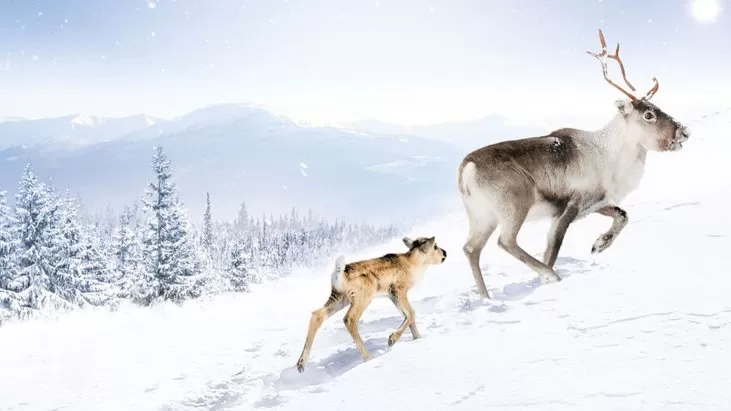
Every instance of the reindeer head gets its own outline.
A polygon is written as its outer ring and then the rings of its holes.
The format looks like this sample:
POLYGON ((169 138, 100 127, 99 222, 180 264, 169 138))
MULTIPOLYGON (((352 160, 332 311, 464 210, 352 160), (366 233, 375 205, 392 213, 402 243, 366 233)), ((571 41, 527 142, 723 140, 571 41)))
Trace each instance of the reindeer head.
POLYGON ((676 151, 682 149, 682 143, 688 140, 690 133, 687 127, 683 125, 650 101, 659 88, 659 82, 653 77, 653 87, 641 98, 636 97, 633 93, 636 89, 627 79, 625 69, 619 53, 620 46, 618 42, 614 55, 607 53, 606 41, 600 28, 599 35, 602 48, 601 53, 586 52, 601 61, 604 78, 607 82, 627 96, 630 100, 617 100, 615 104, 621 117, 627 122, 628 134, 637 140, 638 144, 650 151, 676 151), (632 93, 612 81, 608 76, 607 59, 613 59, 618 63, 625 83, 632 93))
POLYGON ((404 244, 409 248, 409 252, 412 256, 416 256, 419 261, 424 264, 441 264, 446 258, 447 252, 436 244, 435 237, 428 238, 420 237, 414 240, 408 237, 404 237, 403 240, 404 244))

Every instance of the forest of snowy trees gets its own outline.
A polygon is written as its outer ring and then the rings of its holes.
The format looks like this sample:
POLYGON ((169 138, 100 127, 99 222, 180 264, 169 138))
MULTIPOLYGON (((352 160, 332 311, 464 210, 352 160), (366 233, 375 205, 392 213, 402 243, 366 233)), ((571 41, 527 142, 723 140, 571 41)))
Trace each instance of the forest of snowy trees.
POLYGON ((0 321, 11 318, 28 318, 43 312, 54 312, 89 306, 116 307, 119 302, 127 300, 142 305, 168 300, 177 302, 209 294, 247 291, 250 284, 283 275, 294 266, 313 264, 337 251, 351 250, 385 241, 397 235, 397 226, 377 227, 366 225, 350 225, 340 221, 328 221, 308 215, 300 216, 294 208, 288 215, 251 217, 242 201, 238 215, 233 222, 214 220, 210 196, 205 194, 206 210, 201 227, 193 227, 178 197, 171 166, 162 148, 157 147, 152 161, 153 179, 146 191, 144 199, 124 208, 119 216, 85 216, 78 200, 67 192, 60 193, 50 184, 41 182, 29 163, 22 174, 13 206, 6 191, 0 191, 0 321))

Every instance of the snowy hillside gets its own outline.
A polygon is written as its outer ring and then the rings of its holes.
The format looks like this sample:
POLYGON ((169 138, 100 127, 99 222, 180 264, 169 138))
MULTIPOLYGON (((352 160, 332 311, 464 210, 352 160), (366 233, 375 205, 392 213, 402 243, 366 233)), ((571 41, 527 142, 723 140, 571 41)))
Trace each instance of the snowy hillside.
MULTIPOLYGON (((640 190, 623 203, 631 221, 611 248, 596 257, 589 253, 593 240, 610 225, 609 219, 594 215, 570 227, 556 267, 565 281, 541 287, 530 270, 496 247, 494 238, 488 243, 483 260, 488 286, 496 296, 490 301, 479 301, 461 247, 468 229, 462 210, 414 230, 414 235, 434 235, 450 255, 443 265, 429 270, 421 284, 410 293, 423 339, 412 341, 409 333, 390 350, 385 339, 402 320, 388 300, 376 300, 362 317, 361 332, 374 360, 363 363, 338 314, 325 323, 314 343, 312 357, 303 375, 293 368, 304 343, 310 313, 327 299, 330 264, 303 270, 287 278, 259 286, 251 293, 152 309, 124 307, 115 313, 81 311, 51 322, 38 321, 3 326, 0 335, 0 371, 0 409, 148 410, 271 409, 294 410, 465 410, 486 409, 565 410, 727 410, 731 404, 727 381, 731 371, 731 288, 725 256, 731 246, 731 219, 727 204, 731 183, 724 159, 730 149, 731 112, 726 111, 691 124, 693 135, 681 152, 651 154, 640 190)), ((538 255, 544 248, 546 223, 527 225, 519 239, 528 251, 538 255)), ((398 238, 391 243, 347 257, 356 259, 405 249, 398 238)))

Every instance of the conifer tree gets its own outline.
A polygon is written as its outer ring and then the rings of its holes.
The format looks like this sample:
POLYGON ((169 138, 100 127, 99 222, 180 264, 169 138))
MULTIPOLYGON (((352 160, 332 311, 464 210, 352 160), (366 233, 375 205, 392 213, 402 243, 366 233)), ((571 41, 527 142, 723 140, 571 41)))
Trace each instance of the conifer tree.
POLYGON ((31 315, 33 311, 39 310, 45 306, 60 309, 72 308, 70 304, 58 294, 63 284, 55 278, 56 274, 55 263, 58 259, 59 239, 56 229, 56 218, 58 206, 47 187, 37 179, 29 163, 23 173, 16 196, 15 216, 18 241, 17 246, 17 259, 16 272, 9 288, 14 294, 7 304, 22 317, 31 315))
POLYGON ((154 182, 149 184, 145 206, 147 225, 143 239, 146 269, 153 281, 151 299, 170 299, 178 301, 186 298, 200 295, 202 283, 200 274, 201 266, 195 247, 187 218, 178 199, 177 189, 172 177, 172 169, 169 161, 162 148, 158 147, 153 157, 152 167, 156 177, 154 182))
POLYGON ((143 302, 151 287, 150 283, 145 281, 141 256, 141 244, 139 232, 139 226, 136 221, 135 211, 129 207, 125 207, 118 220, 117 226, 112 237, 112 244, 113 266, 115 271, 119 297, 137 302, 143 302))
POLYGON ((213 251, 214 244, 213 237, 213 231, 211 209, 210 194, 206 192, 206 207, 204 215, 203 224, 203 233, 202 244, 206 252, 210 255, 213 251))
POLYGON ((0 322, 4 318, 12 315, 10 304, 15 297, 15 293, 11 289, 11 285, 14 279, 16 271, 16 239, 14 234, 15 222, 13 217, 7 204, 7 194, 5 190, 0 190, 0 322))

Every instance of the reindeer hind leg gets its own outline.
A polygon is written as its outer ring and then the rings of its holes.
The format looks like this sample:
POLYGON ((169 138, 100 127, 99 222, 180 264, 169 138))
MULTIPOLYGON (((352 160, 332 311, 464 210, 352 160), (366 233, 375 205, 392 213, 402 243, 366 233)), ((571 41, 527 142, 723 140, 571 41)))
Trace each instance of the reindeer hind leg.
MULTIPOLYGON (((549 282, 560 281, 560 277, 556 274, 554 270, 528 253, 517 244, 517 239, 518 233, 528 215, 529 207, 513 207, 510 214, 505 214, 501 220, 502 229, 498 241, 498 245, 504 250, 514 257, 528 266, 539 275, 544 282, 549 282)), ((513 204, 519 204, 517 201, 513 204)))
POLYGON ((476 210, 465 204, 469 222, 469 235, 463 247, 463 251, 468 261, 478 290, 484 298, 489 298, 488 292, 480 266, 480 258, 483 250, 487 242, 497 227, 497 220, 487 209, 476 210))

